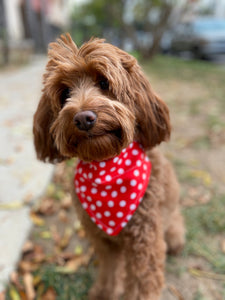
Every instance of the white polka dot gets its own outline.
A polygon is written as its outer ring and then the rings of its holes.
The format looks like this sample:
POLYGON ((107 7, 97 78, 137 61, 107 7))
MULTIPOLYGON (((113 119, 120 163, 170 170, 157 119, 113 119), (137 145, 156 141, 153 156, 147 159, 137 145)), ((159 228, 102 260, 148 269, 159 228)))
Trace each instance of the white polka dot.
POLYGON ((143 198, 144 197, 140 198, 139 202, 142 202, 143 198))
POLYGON ((128 155, 128 153, 125 153, 123 156, 125 159, 128 155))
POLYGON ((93 178, 93 174, 91 172, 88 174, 88 178, 91 179, 93 178))
POLYGON ((91 219, 95 224, 96 222, 96 221, 94 217, 92 217, 91 219))
POLYGON ((145 171, 146 169, 147 171, 147 165, 145 163, 143 167, 145 171))
POLYGON ((85 182, 85 179, 84 178, 80 178, 81 183, 82 182, 85 182))
POLYGON ((106 233, 110 235, 114 232, 113 231, 111 228, 107 228, 106 232, 108 232, 106 233))
POLYGON ((126 148, 125 147, 122 151, 122 153, 126 152, 126 148))
POLYGON ((86 180, 87 178, 87 174, 85 173, 83 173, 83 176, 86 180))
POLYGON ((81 197, 84 198, 85 198, 85 194, 83 193, 81 193, 81 197))
POLYGON ((79 194, 80 190, 79 188, 76 188, 76 193, 79 194))
POLYGON ((132 186, 136 186, 137 182, 135 179, 132 179, 130 182, 131 187, 132 186))
POLYGON ((115 226, 115 222, 112 220, 111 220, 107 223, 111 226, 114 227, 115 226))
POLYGON ((132 153, 134 156, 138 155, 139 151, 135 149, 134 150, 133 148, 132 153))
POLYGON ((121 193, 125 193, 127 190, 128 189, 124 186, 123 185, 120 189, 120 190, 121 193))
POLYGON ((138 177, 140 174, 139 170, 134 170, 133 175, 134 173, 134 176, 138 177))
POLYGON ((121 165, 123 161, 124 160, 120 159, 119 158, 118 165, 121 165))
POLYGON ((93 182, 92 181, 92 186, 97 187, 97 184, 93 182))
POLYGON ((113 198, 117 197, 118 193, 117 191, 113 191, 111 194, 111 195, 113 198))
POLYGON ((128 215, 127 218, 128 222, 132 217, 132 215, 128 215))
POLYGON ((130 166, 132 162, 130 161, 132 160, 128 159, 125 161, 125 165, 128 166, 130 166))
POLYGON ((100 207, 102 206, 102 202, 98 200, 97 202, 96 200, 96 204, 99 208, 100 207))
POLYGON ((130 195, 130 199, 135 199, 135 198, 137 194, 135 192, 130 195))
POLYGON ((97 225, 99 229, 103 229, 102 225, 100 224, 97 225))
POLYGON ((78 171, 79 174, 81 174, 83 170, 82 168, 79 168, 78 171))
POLYGON ((106 163, 104 162, 100 162, 99 165, 102 169, 103 168, 106 166, 106 163))
POLYGON ((111 201, 107 201, 109 202, 107 203, 109 207, 113 207, 114 206, 114 202, 110 200, 111 201))
POLYGON ((149 162, 149 159, 146 155, 145 160, 147 162, 149 162))
POLYGON ((136 164, 139 168, 141 166, 142 162, 139 160, 137 160, 136 164))
POLYGON ((124 174, 124 169, 120 168, 118 171, 118 172, 120 175, 124 174))
POLYGON ((145 180, 147 176, 146 175, 145 173, 143 174, 142 175, 143 180, 145 180))
POLYGON ((116 167, 114 167, 110 169, 110 172, 114 172, 116 169, 116 167))
POLYGON ((132 148, 133 146, 133 141, 129 146, 129 148, 132 148))
POLYGON ((101 179, 100 178, 96 178, 95 181, 96 182, 94 183, 101 184, 101 179))
POLYGON ((125 200, 121 200, 119 203, 120 208, 121 207, 125 207, 126 205, 126 201, 125 200))
POLYGON ((111 214, 109 211, 105 211, 104 214, 107 218, 108 217, 112 215, 111 214))
POLYGON ((97 189, 96 188, 92 188, 91 191, 92 194, 96 194, 97 193, 97 189))
POLYGON ((106 191, 102 191, 101 194, 102 198, 103 197, 107 196, 107 192, 106 191))
POLYGON ((122 218, 123 216, 123 212, 119 212, 121 211, 117 212, 116 216, 119 218, 122 218))
POLYGON ((113 160, 114 164, 115 163, 119 160, 119 157, 115 157, 113 160))
POLYGON ((88 205, 85 201, 82 205, 84 209, 87 209, 88 205))
POLYGON ((118 178, 116 182, 119 186, 120 183, 121 185, 123 181, 120 177, 119 180, 118 178))
POLYGON ((135 204, 131 204, 130 207, 131 211, 132 210, 136 209, 136 205, 135 204))
POLYGON ((105 178, 106 181, 109 181, 113 178, 109 175, 107 175, 105 178))
POLYGON ((96 213, 96 217, 99 219, 103 218, 102 217, 101 213, 97 212, 99 213, 96 213))
POLYGON ((78 185, 79 184, 78 180, 75 180, 75 184, 78 185))
POLYGON ((93 199, 89 196, 87 196, 87 199, 90 203, 92 200, 93 199))
POLYGON ((141 190, 142 190, 143 186, 143 184, 141 183, 138 185, 138 189, 141 190))
POLYGON ((81 186, 81 189, 80 187, 81 192, 85 192, 87 189, 87 187, 85 186, 81 186))
POLYGON ((101 170, 103 171, 100 171, 99 175, 102 176, 107 172, 105 170, 101 170))
POLYGON ((108 190, 112 188, 112 186, 110 185, 108 185, 104 188, 108 190))
POLYGON ((92 209, 90 210, 94 210, 92 211, 96 210, 96 206, 93 204, 91 204, 90 208, 92 209))
POLYGON ((122 225, 120 226, 124 228, 127 224, 127 222, 123 222, 120 224, 122 225))

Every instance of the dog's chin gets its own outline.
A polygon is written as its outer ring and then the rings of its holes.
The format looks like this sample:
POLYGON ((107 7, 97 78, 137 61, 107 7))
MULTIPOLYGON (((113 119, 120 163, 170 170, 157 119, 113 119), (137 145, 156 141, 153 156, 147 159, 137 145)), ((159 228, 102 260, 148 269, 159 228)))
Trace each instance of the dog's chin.
POLYGON ((109 159, 116 156, 120 154, 122 150, 128 146, 131 141, 132 140, 124 139, 123 135, 120 130, 116 130, 110 133, 106 133, 103 135, 89 135, 85 137, 81 137, 77 138, 75 137, 71 137, 66 145, 60 147, 60 151, 62 155, 69 158, 76 157, 84 161, 90 162, 91 161, 101 161, 109 159))

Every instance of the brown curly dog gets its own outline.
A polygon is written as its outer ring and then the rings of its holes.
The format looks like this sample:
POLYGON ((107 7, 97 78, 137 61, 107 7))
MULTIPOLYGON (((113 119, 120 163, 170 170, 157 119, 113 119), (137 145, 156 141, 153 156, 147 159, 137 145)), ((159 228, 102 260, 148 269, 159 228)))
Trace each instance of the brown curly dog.
POLYGON ((89 294, 90 300, 118 300, 122 295, 124 300, 159 300, 164 282, 165 252, 178 253, 184 245, 184 227, 179 208, 179 187, 173 169, 168 161, 155 146, 169 138, 171 130, 168 107, 154 92, 134 57, 101 39, 92 39, 78 49, 68 33, 50 45, 49 58, 44 76, 43 94, 34 117, 34 141, 38 159, 53 163, 74 157, 79 158, 75 179, 73 183, 73 194, 77 211, 88 237, 93 244, 99 259, 99 271, 97 279, 89 294))

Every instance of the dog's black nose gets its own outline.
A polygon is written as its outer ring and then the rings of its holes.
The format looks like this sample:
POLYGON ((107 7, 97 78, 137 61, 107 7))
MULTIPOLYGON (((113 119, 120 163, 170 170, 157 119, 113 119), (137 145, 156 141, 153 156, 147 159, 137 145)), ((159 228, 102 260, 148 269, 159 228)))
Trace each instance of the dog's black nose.
POLYGON ((97 118, 96 114, 94 112, 90 111, 81 111, 76 114, 74 118, 74 122, 76 126, 79 130, 87 131, 91 129, 95 123, 97 118))

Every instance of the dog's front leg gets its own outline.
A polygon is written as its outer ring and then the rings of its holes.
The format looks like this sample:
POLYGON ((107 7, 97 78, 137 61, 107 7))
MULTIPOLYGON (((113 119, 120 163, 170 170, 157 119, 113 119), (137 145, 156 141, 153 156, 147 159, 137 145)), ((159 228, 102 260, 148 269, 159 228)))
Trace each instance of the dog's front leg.
POLYGON ((99 263, 98 277, 96 281, 91 289, 89 293, 89 300, 118 300, 123 291, 124 269, 124 263, 123 254, 118 244, 116 244, 107 239, 103 239, 97 240, 95 239, 94 245, 96 254, 98 255, 99 263))
POLYGON ((164 282, 164 264, 166 247, 161 230, 161 226, 158 228, 157 224, 153 227, 147 224, 142 227, 141 224, 134 224, 131 229, 130 234, 126 238, 125 256, 126 258, 126 271, 127 275, 125 285, 125 293, 124 300, 159 300, 164 282))

